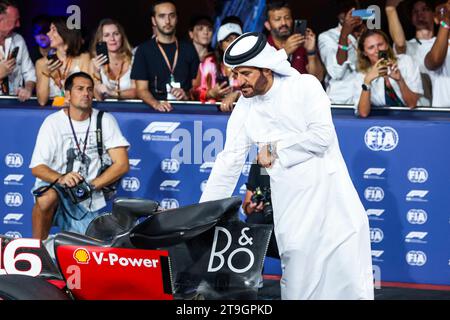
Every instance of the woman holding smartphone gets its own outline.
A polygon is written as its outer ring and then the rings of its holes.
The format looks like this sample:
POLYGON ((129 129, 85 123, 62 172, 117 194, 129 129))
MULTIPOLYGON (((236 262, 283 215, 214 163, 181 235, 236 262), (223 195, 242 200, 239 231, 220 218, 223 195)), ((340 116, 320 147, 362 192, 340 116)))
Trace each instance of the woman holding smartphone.
POLYGON ((412 109, 416 107, 419 98, 423 93, 423 88, 420 74, 418 66, 414 64, 411 58, 406 55, 395 55, 386 34, 380 30, 367 30, 361 36, 358 43, 358 67, 359 71, 355 81, 355 105, 357 114, 362 117, 367 117, 370 113, 372 106, 380 107, 387 106, 404 106, 412 109))
POLYGON ((54 106, 65 106, 64 95, 64 84, 65 80, 70 74, 81 71, 85 72, 89 71, 90 58, 88 53, 81 53, 81 49, 83 42, 80 30, 67 28, 66 19, 62 17, 53 18, 50 26, 50 30, 47 34, 50 40, 50 46, 52 49, 47 56, 37 60, 36 64, 37 84, 36 89, 38 101, 40 105, 46 105, 49 99, 52 98, 54 106))
POLYGON ((97 100, 103 100, 108 98, 117 99, 136 99, 136 86, 135 81, 130 78, 133 60, 132 49, 122 26, 116 21, 112 19, 105 19, 100 22, 91 46, 91 53, 92 59, 90 71, 95 80, 95 89, 94 93, 97 100))

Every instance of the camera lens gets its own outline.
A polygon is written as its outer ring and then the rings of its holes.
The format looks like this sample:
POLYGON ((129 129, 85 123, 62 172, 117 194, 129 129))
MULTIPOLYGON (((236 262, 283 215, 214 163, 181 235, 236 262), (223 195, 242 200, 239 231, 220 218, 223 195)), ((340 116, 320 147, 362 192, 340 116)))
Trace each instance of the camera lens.
POLYGON ((83 188, 79 187, 78 187, 75 192, 76 196, 80 197, 84 196, 85 192, 85 190, 83 188))

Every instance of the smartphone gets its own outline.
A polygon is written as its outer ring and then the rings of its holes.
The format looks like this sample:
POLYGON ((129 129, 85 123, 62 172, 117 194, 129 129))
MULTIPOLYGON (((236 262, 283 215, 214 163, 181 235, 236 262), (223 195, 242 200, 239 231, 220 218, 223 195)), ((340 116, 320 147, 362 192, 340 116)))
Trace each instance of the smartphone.
POLYGON ((106 56, 107 58, 107 60, 105 64, 109 64, 109 58, 107 44, 106 42, 101 41, 96 44, 96 50, 97 56, 101 55, 102 54, 106 56))
POLYGON ((371 9, 360 9, 358 10, 353 10, 352 12, 352 16, 355 17, 359 17, 363 20, 375 19, 375 11, 371 9))
POLYGON ((307 20, 296 19, 295 21, 294 19, 294 33, 301 34, 301 35, 305 35, 307 27, 307 20))
POLYGON ((221 83, 226 82, 228 87, 230 84, 229 79, 228 77, 221 74, 218 75, 216 80, 218 84, 223 84, 221 83))
POLYGON ((381 59, 386 60, 387 62, 388 58, 388 52, 384 50, 380 50, 378 53, 378 58, 381 59))
POLYGON ((8 60, 9 59, 16 59, 18 55, 19 49, 19 47, 16 47, 10 52, 8 60))
POLYGON ((56 55, 56 50, 54 49, 52 49, 48 52, 47 57, 48 60, 53 62, 58 60, 57 53, 56 55))

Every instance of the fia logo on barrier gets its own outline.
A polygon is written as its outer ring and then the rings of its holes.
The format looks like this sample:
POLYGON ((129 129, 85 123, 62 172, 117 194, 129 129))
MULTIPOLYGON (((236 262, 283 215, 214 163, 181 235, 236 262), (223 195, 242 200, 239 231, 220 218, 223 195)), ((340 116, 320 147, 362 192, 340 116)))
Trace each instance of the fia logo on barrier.
POLYGON ((5 160, 5 164, 10 168, 18 168, 22 167, 23 163, 23 158, 21 154, 15 153, 10 153, 6 155, 5 160))
POLYGON ((171 137, 172 133, 180 126, 181 122, 160 122, 156 121, 151 123, 144 129, 142 139, 145 141, 179 141, 178 137, 177 139, 171 137))
POLYGON ((425 253, 421 251, 409 251, 406 256, 406 260, 409 265, 414 266, 418 266, 420 267, 425 265, 427 261, 427 257, 425 253))
POLYGON ((428 172, 426 169, 422 168, 411 168, 408 172, 408 178, 411 183, 425 183, 428 179, 428 172))
POLYGON ((382 176, 383 174, 386 170, 385 168, 368 168, 364 173, 364 179, 371 179, 382 180, 386 178, 382 176))
POLYGON ((173 192, 180 191, 178 188, 177 188, 181 181, 177 180, 164 180, 160 185, 160 191, 175 191, 173 192))
POLYGON ((378 243, 382 242, 384 238, 384 234, 382 230, 378 228, 370 228, 370 239, 372 243, 378 243))
POLYGON ((425 211, 421 209, 412 209, 408 211, 407 215, 407 219, 410 224, 417 225, 422 225, 426 223, 427 221, 427 216, 428 218, 426 211, 425 211))
POLYGON ((140 188, 140 180, 134 177, 125 177, 124 179, 123 177, 121 184, 124 191, 133 192, 135 192, 139 190, 140 188))
POLYGON ((4 198, 4 201, 7 206, 12 207, 20 207, 23 203, 23 198, 21 194, 19 193, 7 193, 4 198))
POLYGON ((180 169, 180 164, 178 160, 174 159, 164 159, 161 163, 161 168, 162 172, 167 173, 173 174, 178 172, 180 169))
POLYGON ((179 208, 179 203, 176 199, 172 199, 166 198, 167 199, 163 199, 160 204, 161 206, 164 210, 175 209, 179 208))
POLYGON ((3 222, 4 224, 9 225, 21 225, 24 223, 20 221, 24 215, 23 214, 15 213, 9 213, 4 217, 3 222))
POLYGON ((428 232, 423 232, 413 231, 408 233, 405 238, 405 242, 410 243, 426 244, 428 242, 424 240, 425 238, 428 234, 428 232))
POLYGON ((367 209, 366 213, 367 213, 369 220, 381 221, 385 220, 381 217, 384 213, 386 211, 383 209, 367 209))
POLYGON ((365 199, 370 202, 381 202, 384 198, 384 192, 382 188, 378 187, 369 187, 364 190, 365 199))
POLYGON ((426 196, 429 192, 428 190, 411 190, 406 196, 406 201, 411 202, 427 202, 429 201, 425 198, 426 196))
POLYGON ((399 141, 399 137, 397 132, 394 128, 390 127, 383 127, 375 126, 370 128, 366 131, 365 138, 365 142, 368 148, 373 151, 386 151, 386 152, 394 150, 397 146, 399 141))

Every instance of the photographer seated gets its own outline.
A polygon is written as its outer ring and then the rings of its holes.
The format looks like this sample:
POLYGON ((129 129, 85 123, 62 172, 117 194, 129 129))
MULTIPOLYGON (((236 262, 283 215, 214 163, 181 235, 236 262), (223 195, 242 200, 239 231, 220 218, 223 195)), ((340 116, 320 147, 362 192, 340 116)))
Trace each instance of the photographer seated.
POLYGON ((399 55, 395 55, 393 50, 389 43, 388 36, 380 30, 366 30, 361 36, 358 43, 358 66, 359 72, 356 77, 354 91, 355 95, 354 98, 357 114, 361 117, 365 117, 369 116, 372 106, 378 107, 393 106, 407 107, 411 109, 416 108, 419 98, 424 92, 419 68, 409 56, 403 54, 399 55))
MULTIPOLYGON (((245 199, 242 205, 244 212, 247 216, 246 222, 252 224, 273 224, 273 211, 271 201, 270 178, 265 168, 262 167, 256 163, 252 163, 247 184, 247 191, 245 199)), ((272 233, 268 249, 266 255, 270 257, 280 259, 274 231, 272 233)))
POLYGON ((37 177, 33 193, 36 200, 32 212, 32 237, 44 240, 48 237, 51 226, 56 225, 64 231, 68 231, 84 234, 90 222, 98 215, 100 210, 106 206, 106 202, 115 190, 113 184, 129 171, 128 150, 129 144, 123 136, 115 119, 111 114, 105 113, 100 119, 98 110, 92 108, 94 81, 89 75, 80 71, 69 76, 65 83, 65 94, 69 107, 49 115, 44 121, 39 131, 30 166, 33 175, 37 177), (101 134, 96 135, 97 130, 101 130, 101 134))

